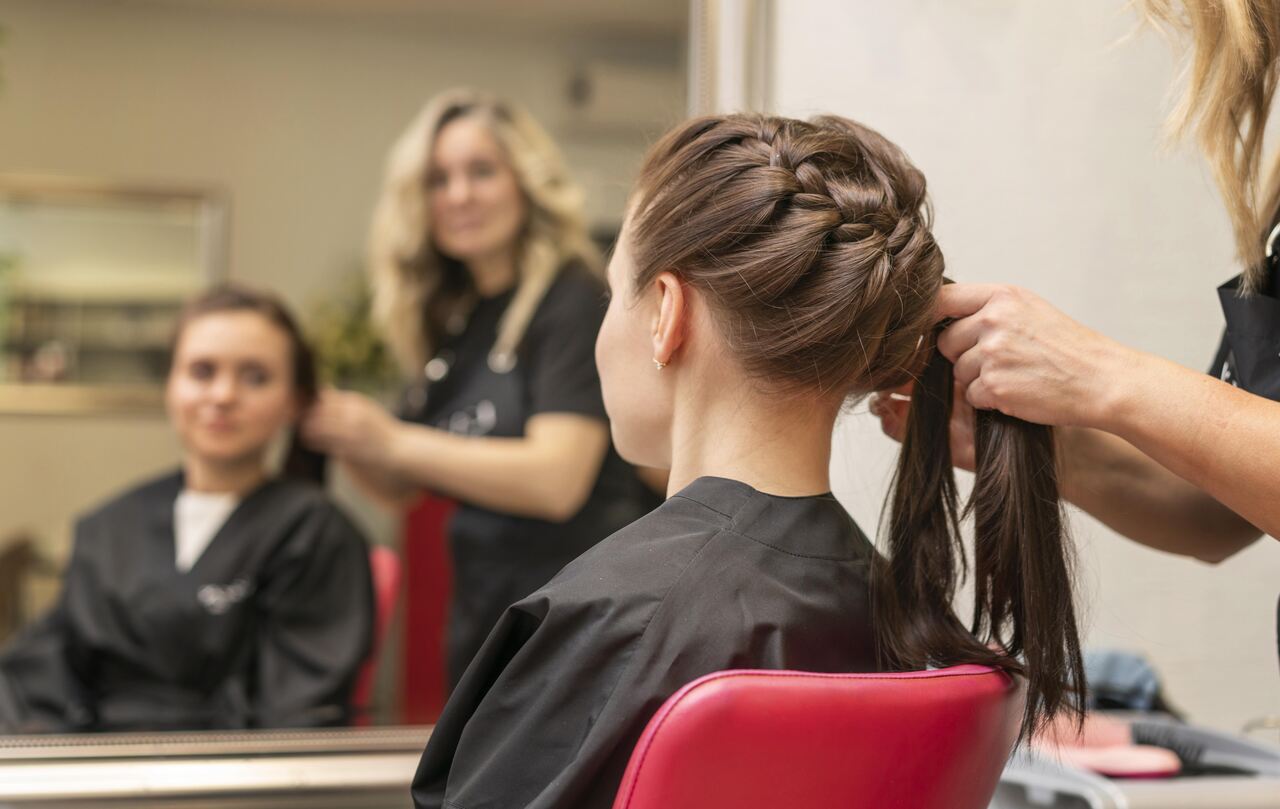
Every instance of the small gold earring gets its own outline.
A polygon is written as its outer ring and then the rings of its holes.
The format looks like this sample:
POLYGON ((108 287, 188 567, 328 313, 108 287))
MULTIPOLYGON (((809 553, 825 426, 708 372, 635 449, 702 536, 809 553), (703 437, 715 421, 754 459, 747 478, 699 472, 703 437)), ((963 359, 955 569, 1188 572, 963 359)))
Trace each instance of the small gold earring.
POLYGON ((660 361, 655 358, 653 361, 655 368, 660 371, 666 367, 668 363, 660 361))

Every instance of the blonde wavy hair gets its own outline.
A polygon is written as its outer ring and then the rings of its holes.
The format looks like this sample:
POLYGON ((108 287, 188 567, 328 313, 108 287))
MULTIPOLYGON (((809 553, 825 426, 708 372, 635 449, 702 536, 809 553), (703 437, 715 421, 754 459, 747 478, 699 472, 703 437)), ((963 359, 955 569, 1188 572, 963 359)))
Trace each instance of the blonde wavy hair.
POLYGON ((1192 132, 1209 163, 1232 222, 1238 257, 1244 265, 1245 291, 1257 291, 1265 280, 1264 243, 1268 226, 1280 200, 1280 156, 1274 156, 1264 172, 1262 155, 1265 129, 1280 72, 1280 0, 1138 0, 1148 19, 1161 27, 1190 37, 1191 52, 1186 67, 1186 88, 1169 121, 1172 134, 1178 137, 1192 132))
POLYGON ((445 124, 463 117, 481 121, 504 148, 527 204, 528 217, 518 239, 518 287, 499 324, 498 335, 488 361, 496 371, 508 370, 534 312, 562 267, 575 260, 597 275, 602 273, 601 257, 586 231, 583 193, 569 176, 560 153, 546 132, 522 108, 473 89, 454 89, 431 99, 396 141, 387 158, 384 181, 373 217, 369 242, 368 268, 373 288, 372 315, 406 378, 420 374, 427 359, 434 354, 450 325, 465 318, 478 299, 466 269, 440 253, 430 238, 430 203, 427 176, 435 139, 445 124))

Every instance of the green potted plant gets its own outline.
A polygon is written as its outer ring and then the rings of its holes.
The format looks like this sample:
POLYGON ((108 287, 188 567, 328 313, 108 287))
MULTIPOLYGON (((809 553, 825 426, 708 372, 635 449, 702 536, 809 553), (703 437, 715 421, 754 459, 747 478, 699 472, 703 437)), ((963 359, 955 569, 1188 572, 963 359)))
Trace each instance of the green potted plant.
POLYGON ((399 374, 387 348, 373 324, 371 317, 371 292, 364 273, 348 273, 337 287, 336 293, 316 301, 311 311, 308 330, 315 350, 322 383, 360 392, 385 400, 398 386, 399 374))

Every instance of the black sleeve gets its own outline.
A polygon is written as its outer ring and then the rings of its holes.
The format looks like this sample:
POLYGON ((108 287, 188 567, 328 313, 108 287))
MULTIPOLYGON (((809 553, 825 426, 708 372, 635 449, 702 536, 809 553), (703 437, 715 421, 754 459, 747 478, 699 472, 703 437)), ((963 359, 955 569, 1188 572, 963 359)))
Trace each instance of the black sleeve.
POLYGON ((83 534, 92 527, 83 521, 76 526, 72 557, 64 574, 62 589, 57 602, 51 610, 16 636, 0 654, 0 733, 69 733, 90 729, 94 722, 93 705, 77 665, 75 643, 68 616, 68 599, 74 590, 96 587, 81 556, 83 534))
POLYGON ((255 724, 265 727, 292 727, 345 724, 349 718, 351 693, 357 675, 371 648, 374 606, 367 545, 362 535, 339 510, 326 503, 318 508, 296 528, 296 536, 286 543, 257 601, 260 613, 256 681, 253 693, 255 724))
POLYGON ((20 633, 0 657, 0 734, 64 732, 74 732, 79 729, 75 714, 68 716, 67 708, 77 703, 75 696, 83 692, 69 665, 62 611, 56 608, 20 633))
POLYGON ((603 285, 583 270, 566 269, 548 291, 527 331, 523 354, 528 365, 529 417, 541 413, 572 413, 602 419, 606 418, 594 354, 595 341, 603 319, 605 309, 603 285))

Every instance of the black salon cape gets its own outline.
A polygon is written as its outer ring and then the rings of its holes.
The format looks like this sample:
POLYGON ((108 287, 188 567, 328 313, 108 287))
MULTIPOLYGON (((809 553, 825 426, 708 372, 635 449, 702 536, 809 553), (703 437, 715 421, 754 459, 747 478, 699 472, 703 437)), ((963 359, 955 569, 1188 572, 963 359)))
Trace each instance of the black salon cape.
MULTIPOLYGON (((511 368, 493 367, 490 360, 500 321, 514 295, 514 290, 479 301, 459 334, 446 338, 433 362, 435 381, 423 378, 408 390, 401 411, 403 418, 457 434, 488 437, 522 437, 529 419, 544 412, 581 415, 607 423, 593 351, 605 309, 603 282, 575 263, 560 270, 531 319, 511 368)), ((661 499, 645 488, 632 468, 610 446, 587 499, 578 513, 561 523, 510 514, 461 501, 447 528, 455 579, 447 632, 447 665, 450 684, 454 686, 507 606, 532 593, 588 548, 657 506, 661 499)))
MULTIPOLYGON (((1227 325, 1209 373, 1239 388, 1274 401, 1280 401, 1280 237, 1272 241, 1265 282, 1256 294, 1242 297, 1239 293, 1241 277, 1237 277, 1219 287, 1218 293, 1227 325)), ((1277 605, 1277 650, 1280 655, 1280 601, 1277 605)))
POLYGON ((268 481, 244 498, 188 573, 175 569, 174 502, 182 487, 182 474, 172 474, 128 492, 78 521, 73 551, 57 606, 0 653, 0 730, 11 732, 60 732, 90 730, 154 730, 335 725, 347 720, 352 683, 370 648, 373 608, 367 544, 349 520, 312 484, 282 480, 268 481))
POLYGON ((549 583, 505 612, 449 701, 427 745, 412 787, 415 806, 457 809, 609 809, 630 754, 648 720, 670 694, 703 674, 734 668, 793 669, 834 672, 873 671, 875 660, 866 575, 875 550, 832 496, 789 498, 766 495, 736 481, 703 477, 571 563, 549 583))

